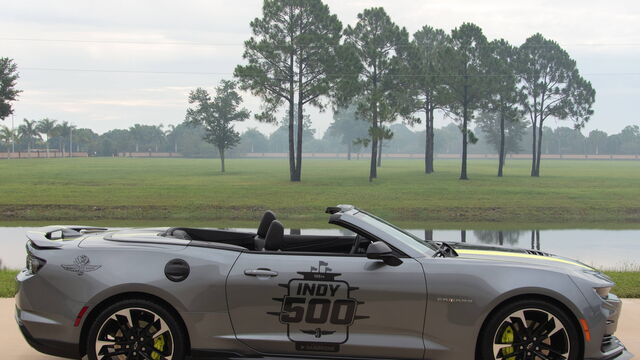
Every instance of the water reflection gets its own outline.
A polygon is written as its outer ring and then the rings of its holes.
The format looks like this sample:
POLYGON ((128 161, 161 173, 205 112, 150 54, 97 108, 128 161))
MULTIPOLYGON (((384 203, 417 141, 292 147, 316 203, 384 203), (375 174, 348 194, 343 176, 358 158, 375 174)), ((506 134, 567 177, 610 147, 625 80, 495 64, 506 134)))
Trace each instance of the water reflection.
POLYGON ((598 268, 625 271, 640 271, 640 230, 607 230, 585 229, 534 230, 447 230, 426 229, 422 230, 407 230, 415 235, 428 240, 441 241, 474 243, 478 244, 532 249, 539 250, 575 259, 598 268))
MULTIPOLYGON (((640 230, 598 230, 588 229, 534 230, 463 230, 413 229, 408 231, 417 236, 427 240, 470 243, 520 248, 527 248, 546 252, 575 259, 595 267, 607 270, 640 271, 640 230), (541 239, 542 236, 546 237, 543 244, 541 239)), ((339 234, 345 235, 352 234, 349 230, 305 229, 291 229, 290 234, 319 234, 328 235, 339 234)))
MULTIPOLYGON (((557 230, 504 230, 500 231, 464 229, 460 230, 412 229, 409 232, 423 239, 438 241, 449 241, 534 249, 576 259, 593 266, 604 269, 615 269, 640 271, 640 230, 583 230, 579 229, 557 230)), ((27 228, 20 228, 0 227, 0 268, 6 267, 16 269, 24 267, 26 234, 27 228)), ((290 234, 308 235, 312 234, 321 235, 349 235, 354 234, 348 230, 340 228, 332 229, 289 229, 290 234)), ((246 231, 255 231, 255 229, 236 229, 246 231)))
MULTIPOLYGON (((473 236, 478 243, 490 245, 510 246, 513 247, 515 246, 522 247, 520 239, 530 234, 530 248, 533 250, 541 250, 540 230, 522 231, 515 231, 511 230, 507 231, 503 230, 473 230, 473 236)), ((434 230, 432 229, 425 229, 422 238, 426 240, 434 240, 433 236, 434 230)), ((457 241, 465 243, 467 242, 467 230, 460 230, 460 237, 457 241)), ((411 231, 415 233, 415 230, 408 230, 411 231)), ((300 230, 295 230, 299 233, 300 230)))
MULTIPOLYGON (((530 232, 526 231, 515 231, 473 230, 473 239, 482 244, 506 246, 514 246, 519 245, 521 237, 530 232)), ((531 230, 531 249, 540 249, 540 230, 531 230)), ((439 240, 434 238, 434 229, 424 229, 423 234, 418 236, 426 240, 439 240)), ((294 235, 301 235, 304 231, 307 235, 311 230, 293 228, 289 230, 289 234, 294 235)), ((467 230, 460 230, 460 238, 453 241, 467 242, 467 230)), ((334 233, 332 230, 316 229, 315 233, 330 235, 334 233)), ((345 229, 336 229, 342 235, 351 235, 354 233, 345 229)), ((421 230, 407 230, 415 234, 421 230)))

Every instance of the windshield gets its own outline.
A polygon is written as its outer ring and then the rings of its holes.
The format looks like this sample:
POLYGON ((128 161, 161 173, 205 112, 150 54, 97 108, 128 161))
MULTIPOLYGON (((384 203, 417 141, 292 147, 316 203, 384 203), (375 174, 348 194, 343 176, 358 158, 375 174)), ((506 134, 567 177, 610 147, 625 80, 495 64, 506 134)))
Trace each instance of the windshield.
POLYGON ((436 251, 438 248, 436 244, 432 241, 426 241, 376 216, 361 210, 358 210, 359 212, 355 214, 356 217, 370 225, 379 229, 387 233, 410 246, 416 250, 422 252, 426 251, 431 253, 436 251))

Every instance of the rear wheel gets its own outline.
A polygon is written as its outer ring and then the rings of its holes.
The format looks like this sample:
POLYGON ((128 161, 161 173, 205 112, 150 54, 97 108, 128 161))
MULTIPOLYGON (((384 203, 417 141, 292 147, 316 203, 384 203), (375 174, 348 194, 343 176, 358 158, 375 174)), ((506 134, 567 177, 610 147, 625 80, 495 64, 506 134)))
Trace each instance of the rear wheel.
POLYGON ((183 360, 185 355, 185 337, 181 328, 173 315, 163 307, 151 301, 131 299, 118 302, 110 306, 101 312, 91 326, 87 340, 87 354, 90 360, 183 360))
POLYGON ((578 330, 569 316, 561 309, 553 304, 537 300, 528 300, 511 303, 507 305, 498 311, 487 323, 481 339, 481 350, 483 360, 576 360, 580 351, 578 330))

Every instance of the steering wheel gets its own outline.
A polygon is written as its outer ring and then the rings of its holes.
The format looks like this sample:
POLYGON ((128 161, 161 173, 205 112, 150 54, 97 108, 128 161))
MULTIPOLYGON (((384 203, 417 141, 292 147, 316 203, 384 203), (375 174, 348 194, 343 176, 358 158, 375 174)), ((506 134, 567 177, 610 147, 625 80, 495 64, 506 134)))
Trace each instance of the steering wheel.
POLYGON ((349 253, 350 254, 355 254, 361 242, 362 238, 359 234, 356 234, 356 236, 354 240, 354 244, 351 249, 349 253))

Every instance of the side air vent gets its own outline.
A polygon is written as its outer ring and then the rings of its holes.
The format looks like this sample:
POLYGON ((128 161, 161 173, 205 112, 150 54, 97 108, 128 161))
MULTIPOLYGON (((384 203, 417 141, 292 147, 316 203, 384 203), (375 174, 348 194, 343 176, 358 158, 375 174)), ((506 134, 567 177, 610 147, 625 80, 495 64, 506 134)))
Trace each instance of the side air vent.
POLYGON ((611 335, 605 335, 603 338, 602 344, 602 348, 604 349, 609 346, 613 343, 613 336, 611 335))
MULTIPOLYGON (((621 343, 615 336, 611 335, 605 335, 603 338, 601 347, 601 351, 604 353, 615 353, 622 349, 624 347, 621 343)), ((611 358, 613 357, 608 357, 611 358)))

